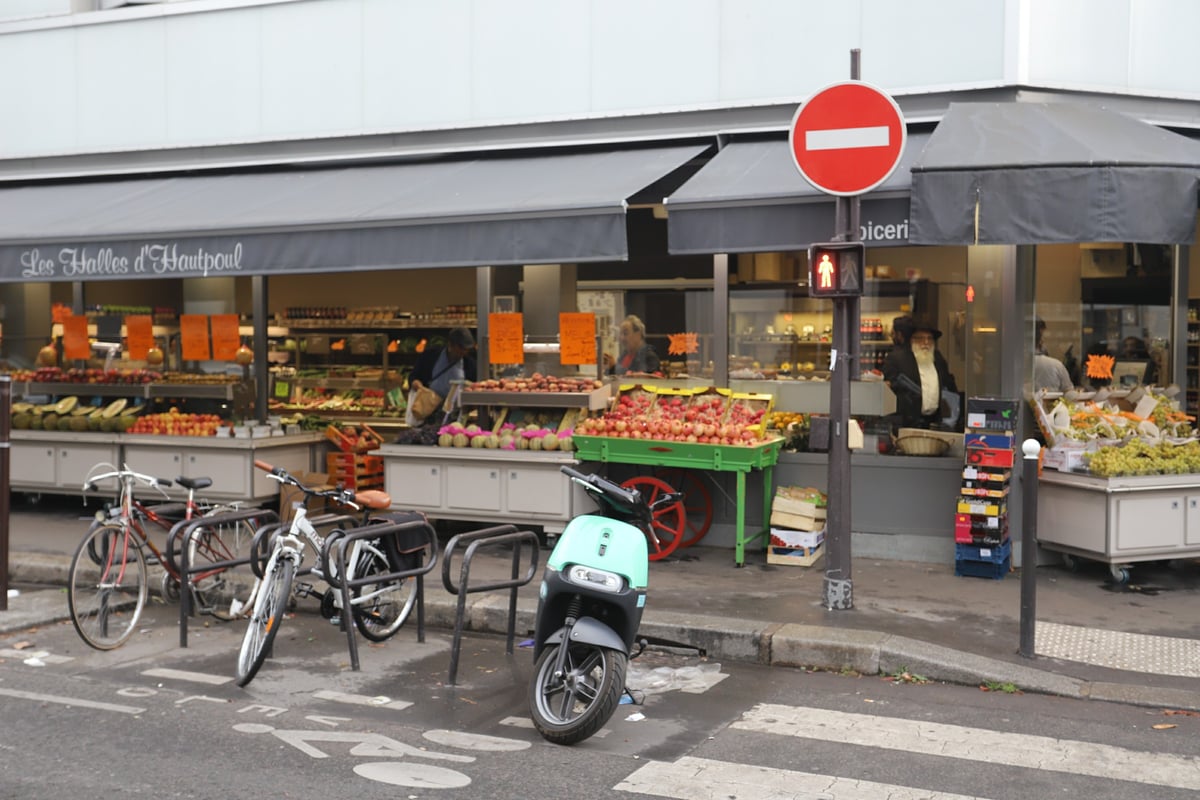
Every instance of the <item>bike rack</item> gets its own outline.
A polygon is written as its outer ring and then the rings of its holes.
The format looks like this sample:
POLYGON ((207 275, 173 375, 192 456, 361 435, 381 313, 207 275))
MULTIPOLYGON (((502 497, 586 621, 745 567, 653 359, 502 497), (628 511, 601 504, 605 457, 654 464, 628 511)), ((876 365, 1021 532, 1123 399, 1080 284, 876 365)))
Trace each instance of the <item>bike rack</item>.
POLYGON ((326 570, 326 581, 342 593, 342 623, 346 633, 352 669, 357 672, 360 667, 350 591, 370 583, 376 583, 412 577, 416 579, 417 628, 418 642, 424 643, 424 576, 436 567, 439 558, 436 531, 422 514, 420 518, 402 522, 378 522, 386 517, 375 517, 375 522, 338 533, 334 531, 327 537, 326 552, 320 554, 322 564, 328 564, 332 555, 337 571, 326 570), (426 546, 430 551, 429 562, 414 568, 381 575, 377 574, 345 581, 347 545, 360 539, 373 539, 409 531, 423 533, 426 539, 419 546, 402 549, 401 554, 424 553, 426 546))
POLYGON ((166 554, 170 562, 169 566, 180 576, 180 648, 187 648, 188 619, 191 615, 191 599, 190 586, 192 574, 219 568, 224 569, 250 564, 255 561, 256 547, 264 530, 279 527, 271 520, 278 520, 278 515, 272 510, 260 508, 248 508, 179 522, 174 525, 168 535, 166 554), (217 525, 244 521, 251 519, 265 519, 266 523, 255 535, 250 554, 246 557, 213 563, 205 563, 201 568, 193 567, 189 562, 189 548, 176 546, 181 542, 186 542, 196 530, 217 525), (176 563, 177 552, 180 559, 176 563))
POLYGON ((502 525, 452 536, 444 550, 442 577, 445 589, 458 597, 453 641, 448 680, 449 685, 455 685, 464 623, 466 598, 467 594, 506 588, 510 590, 506 653, 512 655, 514 645, 518 588, 529 583, 537 572, 540 543, 536 534, 529 530, 519 531, 514 525, 502 525), (469 576, 472 559, 480 547, 499 545, 513 543, 512 573, 510 578, 470 587, 469 576), (460 542, 469 542, 463 556, 458 586, 453 583, 450 576, 450 568, 454 552, 460 542), (521 544, 529 541, 531 554, 528 572, 522 577, 519 572, 521 544))

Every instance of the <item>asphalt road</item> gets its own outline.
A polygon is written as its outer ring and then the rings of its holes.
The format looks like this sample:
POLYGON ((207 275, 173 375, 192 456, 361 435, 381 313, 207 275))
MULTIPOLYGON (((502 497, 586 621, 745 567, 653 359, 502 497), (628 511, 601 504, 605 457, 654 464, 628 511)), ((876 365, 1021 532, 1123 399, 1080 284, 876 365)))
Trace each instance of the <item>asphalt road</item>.
POLYGON ((671 797, 684 798, 834 798, 975 797, 1022 800, 1032 797, 1194 798, 1200 786, 1200 715, 928 683, 711 662, 683 652, 651 651, 637 661, 629 683, 644 703, 621 706, 602 734, 572 749, 545 744, 528 723, 526 692, 532 661, 527 649, 506 657, 502 638, 471 635, 465 640, 457 687, 445 685, 451 637, 431 631, 422 645, 408 626, 386 644, 360 647, 362 670, 351 672, 344 634, 306 611, 286 620, 272 658, 246 690, 232 682, 242 623, 195 623, 187 649, 179 649, 174 607, 155 605, 132 642, 107 654, 83 646, 68 623, 0 637, 0 798, 180 797, 527 798, 671 797))

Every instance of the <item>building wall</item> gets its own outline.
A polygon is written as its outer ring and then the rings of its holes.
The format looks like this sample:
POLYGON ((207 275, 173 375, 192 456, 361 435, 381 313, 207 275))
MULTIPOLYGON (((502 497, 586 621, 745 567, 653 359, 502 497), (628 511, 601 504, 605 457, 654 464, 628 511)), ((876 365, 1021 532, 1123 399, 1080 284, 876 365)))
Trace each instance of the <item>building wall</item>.
POLYGON ((1200 98, 1200 54, 1189 39, 1200 21, 1200 7, 1191 0, 855 0, 573 0, 440 0, 192 0, 81 13, 64 13, 89 4, 73 0, 17 0, 4 15, 32 17, 0 23, 0 74, 22 78, 0 82, 0 155, 2 159, 461 128, 797 102, 826 83, 848 78, 850 48, 863 49, 863 76, 899 96, 967 88, 1026 85, 1200 98))

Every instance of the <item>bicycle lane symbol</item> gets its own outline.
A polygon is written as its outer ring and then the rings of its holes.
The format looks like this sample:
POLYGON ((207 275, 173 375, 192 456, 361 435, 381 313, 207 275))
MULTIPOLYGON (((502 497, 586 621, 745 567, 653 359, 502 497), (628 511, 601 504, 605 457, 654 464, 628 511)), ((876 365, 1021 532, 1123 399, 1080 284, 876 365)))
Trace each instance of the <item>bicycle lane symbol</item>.
MULTIPOLYGON (((233 726, 235 731, 251 734, 268 733, 313 758, 327 758, 328 754, 311 743, 352 744, 349 755, 368 758, 417 758, 446 761, 463 764, 475 762, 475 757, 419 749, 381 734, 322 730, 282 730, 263 723, 240 723, 233 726)), ((391 785, 415 788, 440 789, 460 788, 471 784, 471 778, 463 773, 446 767, 403 761, 374 761, 355 765, 353 771, 361 777, 391 785)), ((528 748, 529 743, 444 731, 428 731, 426 738, 448 745, 471 749, 496 751, 528 748)))

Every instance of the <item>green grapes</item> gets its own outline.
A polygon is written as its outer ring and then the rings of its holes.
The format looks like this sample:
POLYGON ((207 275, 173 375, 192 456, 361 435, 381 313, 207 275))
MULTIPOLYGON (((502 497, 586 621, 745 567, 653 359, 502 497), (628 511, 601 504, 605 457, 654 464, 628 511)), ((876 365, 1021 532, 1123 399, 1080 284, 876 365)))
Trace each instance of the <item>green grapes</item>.
POLYGON ((1200 442, 1193 440, 1181 445, 1167 443, 1151 444, 1135 439, 1123 445, 1101 447, 1096 451, 1085 456, 1089 470, 1094 475, 1102 477, 1200 473, 1200 442))

